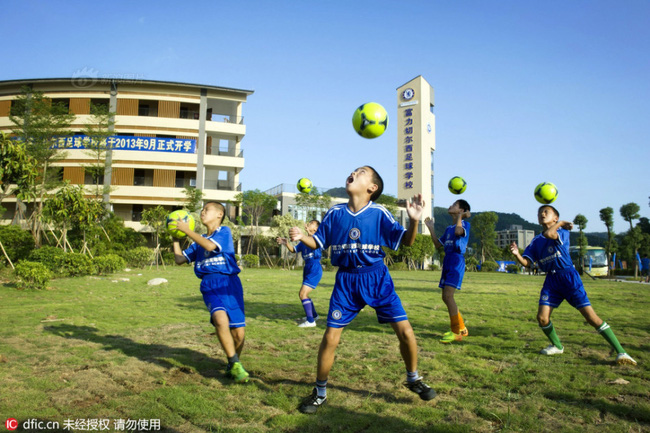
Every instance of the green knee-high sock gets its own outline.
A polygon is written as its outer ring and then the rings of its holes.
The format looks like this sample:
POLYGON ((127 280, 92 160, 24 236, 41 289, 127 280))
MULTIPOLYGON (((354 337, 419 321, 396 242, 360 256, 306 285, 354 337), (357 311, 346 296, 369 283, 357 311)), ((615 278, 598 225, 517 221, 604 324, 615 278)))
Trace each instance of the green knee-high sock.
POLYGON ((556 333, 553 325, 551 321, 547 326, 540 326, 543 331, 552 344, 559 349, 563 349, 563 347, 561 343, 559 338, 556 333))
POLYGON ((604 321, 600 327, 597 330, 615 350, 619 353, 626 353, 620 344, 617 338, 611 329, 609 325, 605 322, 604 321))

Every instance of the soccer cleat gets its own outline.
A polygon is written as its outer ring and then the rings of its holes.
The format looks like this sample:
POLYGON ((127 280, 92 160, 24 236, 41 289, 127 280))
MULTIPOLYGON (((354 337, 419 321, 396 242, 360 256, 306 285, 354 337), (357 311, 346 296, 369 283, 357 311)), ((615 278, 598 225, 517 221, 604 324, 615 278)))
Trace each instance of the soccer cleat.
POLYGON ((305 400, 302 403, 299 407, 299 412, 307 414, 312 414, 316 412, 320 406, 322 406, 327 402, 327 397, 319 397, 316 388, 313 388, 312 394, 305 400))
POLYGON ((237 382, 241 383, 248 382, 249 378, 249 374, 244 368, 240 362, 235 362, 230 370, 230 374, 233 379, 237 382))
POLYGON ((417 394, 418 394, 421 399, 427 401, 432 399, 436 397, 436 392, 422 381, 421 377, 416 380, 417 381, 411 382, 405 382, 404 384, 408 389, 417 394))
POLYGON ((460 331, 460 335, 463 337, 467 337, 469 335, 468 332, 467 328, 465 328, 460 331))
POLYGON ((310 322, 306 320, 305 320, 297 325, 297 326, 303 328, 312 327, 316 327, 316 321, 312 322, 310 322))
POLYGON ((232 369, 232 365, 228 364, 226 367, 225 372, 225 376, 228 378, 232 378, 231 369, 232 369))
POLYGON ((550 344, 550 345, 540 351, 541 354, 546 355, 550 355, 561 354, 564 352, 564 348, 560 349, 555 346, 554 344, 550 344))
POLYGON ((463 337, 462 334, 456 334, 451 331, 444 333, 440 341, 445 344, 447 344, 451 343, 455 341, 461 341, 463 337))
POLYGON ((619 353, 616 358, 616 363, 619 365, 633 365, 633 366, 637 365, 637 362, 630 356, 626 353, 619 353))

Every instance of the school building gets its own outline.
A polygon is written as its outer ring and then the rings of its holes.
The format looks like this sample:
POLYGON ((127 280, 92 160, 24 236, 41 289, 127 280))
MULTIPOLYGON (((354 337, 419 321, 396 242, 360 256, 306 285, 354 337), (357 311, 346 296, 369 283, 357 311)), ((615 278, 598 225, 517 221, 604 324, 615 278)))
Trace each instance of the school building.
MULTIPOLYGON (((246 133, 243 111, 244 104, 254 91, 207 85, 148 80, 129 80, 76 77, 0 81, 0 130, 10 134, 14 126, 9 117, 15 100, 26 88, 41 92, 54 102, 64 104, 75 117, 71 126, 74 136, 59 139, 55 146, 62 148, 64 158, 54 164, 60 171, 60 177, 75 184, 91 186, 96 182, 85 168, 93 163, 93 156, 84 148, 87 138, 81 133, 91 120, 91 104, 103 104, 116 113, 112 136, 107 139, 111 151, 107 152, 106 159, 110 158, 112 170, 106 172, 100 182, 111 187, 108 199, 115 214, 125 220, 125 225, 139 231, 143 231, 140 219, 143 210, 160 205, 171 210, 180 208, 186 200, 184 187, 195 187, 203 191, 204 199, 228 203, 241 191, 240 174, 244 167, 244 154, 242 142, 246 133)), ((0 222, 5 224, 11 221, 23 205, 12 196, 2 201, 6 210, 0 222)), ((233 218, 239 210, 228 204, 228 215, 233 218)))
POLYGON ((525 249, 532 241, 535 236, 535 232, 532 230, 524 230, 522 225, 511 225, 509 229, 497 231, 497 237, 495 242, 498 248, 502 249, 508 246, 515 241, 520 249, 525 249))

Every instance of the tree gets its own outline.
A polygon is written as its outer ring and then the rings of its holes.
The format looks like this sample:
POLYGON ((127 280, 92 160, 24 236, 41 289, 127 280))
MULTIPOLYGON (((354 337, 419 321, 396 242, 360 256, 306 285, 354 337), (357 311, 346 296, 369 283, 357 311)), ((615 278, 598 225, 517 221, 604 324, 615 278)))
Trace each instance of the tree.
POLYGON ((630 225, 630 228, 626 237, 627 242, 626 243, 632 251, 632 257, 628 258, 635 263, 635 268, 634 277, 638 277, 638 264, 636 257, 643 238, 642 233, 640 228, 635 229, 633 226, 633 221, 641 216, 639 214, 640 208, 638 204, 631 202, 620 207, 620 213, 624 220, 628 221, 630 225))
POLYGON ((315 219, 320 220, 325 212, 328 210, 331 205, 331 197, 328 193, 321 194, 315 186, 309 193, 299 192, 295 197, 296 204, 306 209, 306 221, 315 219))
POLYGON ((195 213, 200 212, 202 206, 203 198, 203 191, 192 186, 184 187, 184 193, 186 197, 187 201, 185 206, 189 213, 195 213))
MULTIPOLYGON (((249 233, 251 237, 246 250, 246 254, 249 254, 259 235, 259 227, 260 223, 270 218, 273 211, 277 204, 276 198, 270 195, 256 189, 247 191, 239 194, 235 197, 235 204, 240 206, 242 213, 243 219, 250 224, 250 228, 249 233)), ((257 253, 259 256, 259 246, 257 246, 257 253)))
POLYGON ((473 233, 479 241, 479 254, 482 262, 484 263, 486 256, 494 261, 498 254, 498 248, 496 245, 495 240, 497 235, 495 229, 498 218, 497 214, 494 212, 482 212, 473 216, 471 223, 473 233))
MULTIPOLYGON (((272 233, 274 238, 281 237, 289 239, 289 228, 296 226, 301 227, 301 222, 295 219, 289 214, 281 215, 277 215, 273 217, 271 224, 272 233)), ((280 252, 282 260, 282 267, 288 269, 295 260, 297 254, 288 255, 288 249, 280 245, 280 252)))
POLYGON ((141 222, 147 226, 152 227, 154 234, 154 243, 156 244, 155 257, 155 263, 157 267, 159 263, 159 257, 164 267, 164 261, 160 252, 160 238, 166 228, 166 224, 168 211, 160 205, 144 210, 142 213, 142 217, 141 222))
POLYGON ((588 245, 586 237, 584 234, 584 230, 586 227, 588 220, 583 214, 579 214, 574 218, 573 223, 578 226, 579 230, 578 244, 579 248, 579 260, 581 271, 584 269, 584 258, 586 253, 586 249, 588 245))
POLYGON ((398 201, 396 197, 386 194, 382 194, 375 202, 384 206, 396 219, 399 217, 398 212, 399 212, 398 201))
MULTIPOLYGON (((614 218, 613 220, 614 211, 612 207, 607 207, 600 210, 600 220, 606 225, 607 231, 607 242, 605 247, 608 261, 608 263, 611 263, 613 249, 614 235, 613 229, 614 225, 614 218)), ((608 276, 611 276, 611 266, 608 266, 608 276)))
POLYGON ((407 264, 409 269, 416 269, 421 268, 426 257, 430 257, 435 253, 435 248, 432 240, 429 235, 417 234, 413 244, 409 246, 402 244, 398 250, 399 254, 403 256, 407 264))
POLYGON ((107 105, 91 103, 90 108, 91 115, 87 124, 82 132, 87 137, 84 141, 84 146, 88 155, 93 159, 93 163, 83 167, 90 173, 95 186, 94 193, 96 198, 102 197, 110 192, 110 185, 104 185, 103 178, 106 171, 106 157, 108 137, 113 135, 113 127, 115 123, 114 117, 115 113, 110 112, 107 105))
MULTIPOLYGON (((0 209, 3 201, 7 196, 15 194, 18 200, 28 201, 30 199, 29 194, 33 189, 37 174, 37 162, 27 151, 23 142, 11 139, 2 132, 0 132, 0 209)), ((18 211, 18 202, 16 209, 18 211)))
POLYGON ((62 104, 55 104, 41 92, 34 91, 28 87, 23 87, 22 94, 13 101, 9 118, 14 126, 12 131, 18 141, 24 145, 26 150, 37 162, 37 170, 39 174, 40 184, 35 186, 31 196, 39 198, 38 204, 30 218, 32 234, 38 247, 41 245, 42 225, 41 218, 43 210, 44 198, 47 191, 57 185, 56 177, 57 171, 48 170, 51 164, 63 156, 57 144, 57 140, 65 140, 65 136, 71 135, 69 128, 75 116, 68 113, 68 108, 62 104))

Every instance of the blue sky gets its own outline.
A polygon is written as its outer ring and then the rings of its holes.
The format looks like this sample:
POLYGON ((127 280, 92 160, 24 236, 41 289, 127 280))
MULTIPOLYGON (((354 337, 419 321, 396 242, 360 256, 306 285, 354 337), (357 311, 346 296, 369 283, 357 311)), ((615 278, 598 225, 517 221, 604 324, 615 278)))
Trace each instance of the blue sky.
POLYGON ((101 76, 187 82, 254 90, 243 110, 248 132, 242 144, 247 162, 241 174, 244 189, 265 190, 282 183, 292 183, 307 176, 320 188, 341 187, 350 171, 366 163, 378 169, 386 183, 385 192, 397 195, 397 133, 392 122, 384 135, 372 141, 358 137, 351 127, 353 109, 370 100, 384 105, 393 120, 396 114, 396 88, 420 74, 435 88, 436 139, 435 166, 435 205, 446 207, 456 199, 445 187, 451 176, 462 175, 469 184, 463 196, 476 211, 514 212, 535 223, 538 204, 533 197, 534 186, 543 181, 555 182, 560 193, 555 205, 569 221, 580 212, 588 218, 587 231, 605 231, 598 212, 609 205, 616 211, 615 232, 625 231, 627 223, 620 218, 619 207, 632 201, 641 206, 641 216, 650 217, 650 25, 650 2, 639 0, 608 1, 586 0, 531 2, 514 0, 422 1, 258 1, 151 2, 3 1, 3 59, 0 80, 31 78, 69 77, 85 68, 101 76))

